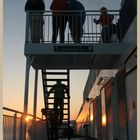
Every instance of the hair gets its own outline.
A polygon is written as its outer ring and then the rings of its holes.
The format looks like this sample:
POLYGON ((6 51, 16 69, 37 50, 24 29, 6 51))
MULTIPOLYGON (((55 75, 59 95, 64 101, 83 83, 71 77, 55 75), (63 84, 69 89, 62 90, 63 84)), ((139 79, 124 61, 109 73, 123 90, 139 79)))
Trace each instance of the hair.
POLYGON ((105 7, 101 7, 100 10, 100 12, 107 12, 109 10, 105 7))

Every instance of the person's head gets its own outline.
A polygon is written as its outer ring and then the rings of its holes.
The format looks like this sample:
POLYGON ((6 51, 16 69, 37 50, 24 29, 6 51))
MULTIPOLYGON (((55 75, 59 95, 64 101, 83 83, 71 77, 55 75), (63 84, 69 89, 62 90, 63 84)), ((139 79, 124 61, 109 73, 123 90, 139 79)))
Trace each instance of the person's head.
POLYGON ((46 112, 45 108, 42 108, 41 110, 42 114, 46 116, 46 112))
POLYGON ((104 14, 108 12, 106 11, 108 11, 106 7, 101 7, 100 10, 101 13, 104 14))

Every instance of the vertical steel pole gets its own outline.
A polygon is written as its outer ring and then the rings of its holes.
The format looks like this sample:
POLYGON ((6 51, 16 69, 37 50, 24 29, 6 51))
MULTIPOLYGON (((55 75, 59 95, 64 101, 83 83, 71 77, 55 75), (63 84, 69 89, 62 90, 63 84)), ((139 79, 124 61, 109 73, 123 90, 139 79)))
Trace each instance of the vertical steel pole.
POLYGON ((29 78, 30 64, 30 59, 28 56, 26 63, 26 68, 25 81, 25 85, 24 98, 24 114, 27 114, 28 108, 28 94, 29 82, 29 78))
POLYGON ((17 121, 16 123, 17 119, 17 111, 14 116, 14 120, 13 133, 13 140, 16 140, 16 125, 17 121))
MULTIPOLYGON (((24 116, 23 118, 24 120, 28 111, 28 96, 29 82, 29 75, 30 67, 34 59, 34 57, 32 57, 28 56, 27 59, 26 63, 26 67, 25 82, 25 86, 24 101, 24 116)), ((25 123, 23 119, 23 140, 26 140, 26 121, 25 123)))
POLYGON ((36 114, 37 106, 37 92, 38 78, 38 70, 35 70, 35 78, 34 91, 34 106, 33 110, 34 120, 36 118, 36 114))
MULTIPOLYGON (((34 90, 34 106, 33 110, 34 120, 31 122, 34 124, 36 124, 36 116, 37 102, 37 92, 38 78, 38 70, 35 70, 35 77, 34 90)), ((36 127, 33 127, 32 134, 33 134, 33 138, 34 140, 36 133, 35 135, 36 129, 36 127)), ((37 125, 32 125, 35 126, 37 125)))
POLYGON ((26 68, 25 81, 25 87, 24 100, 24 111, 23 124, 23 134, 22 132, 23 136, 23 140, 26 140, 26 122, 24 122, 28 109, 28 94, 29 80, 29 74, 30 68, 29 61, 30 61, 28 56, 26 63, 26 68))
POLYGON ((68 140, 70 140, 70 97, 69 99, 70 95, 70 70, 68 68, 67 73, 68 84, 67 82, 68 88, 68 140))

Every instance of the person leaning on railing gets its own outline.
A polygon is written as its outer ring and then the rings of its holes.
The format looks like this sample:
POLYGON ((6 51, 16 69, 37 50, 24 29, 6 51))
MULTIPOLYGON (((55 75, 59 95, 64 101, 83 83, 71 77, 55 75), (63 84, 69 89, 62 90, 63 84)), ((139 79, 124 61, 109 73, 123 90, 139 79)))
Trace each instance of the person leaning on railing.
POLYGON ((107 43, 110 42, 111 38, 111 35, 115 33, 116 32, 115 29, 116 28, 114 24, 112 23, 114 18, 114 16, 107 13, 107 11, 108 11, 106 7, 104 7, 100 8, 100 10, 101 14, 98 20, 96 19, 93 20, 95 24, 101 24, 102 26, 102 31, 101 35, 102 37, 102 41, 103 43, 107 43))
POLYGON ((84 5, 80 2, 76 0, 69 0, 68 7, 69 12, 70 10, 68 18, 69 26, 71 33, 74 43, 80 43, 81 41, 81 39, 83 35, 83 26, 85 22, 86 18, 86 15, 84 5))
POLYGON ((44 22, 43 17, 43 12, 41 12, 45 10, 45 5, 43 0, 27 0, 26 4, 25 5, 25 11, 28 12, 29 12, 29 19, 30 35, 32 43, 40 43, 40 41, 43 41, 43 26, 44 22))
POLYGON ((63 11, 67 10, 68 6, 68 0, 53 0, 50 7, 50 10, 52 10, 52 33, 53 31, 52 36, 52 43, 56 43, 57 38, 58 34, 59 31, 60 40, 60 43, 64 43, 65 38, 64 37, 65 27, 66 29, 67 18, 66 13, 63 11))

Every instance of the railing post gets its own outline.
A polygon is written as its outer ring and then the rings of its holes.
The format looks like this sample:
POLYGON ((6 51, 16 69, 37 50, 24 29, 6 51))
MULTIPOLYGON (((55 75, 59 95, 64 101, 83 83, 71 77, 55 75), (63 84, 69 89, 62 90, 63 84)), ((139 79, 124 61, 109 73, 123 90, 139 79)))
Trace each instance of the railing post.
POLYGON ((13 140, 16 140, 16 127, 17 121, 16 123, 17 119, 17 112, 15 112, 14 119, 13 134, 13 140))
POLYGON ((20 120, 20 133, 19 137, 21 137, 18 139, 23 140, 23 128, 22 130, 23 126, 23 115, 22 113, 20 120))

